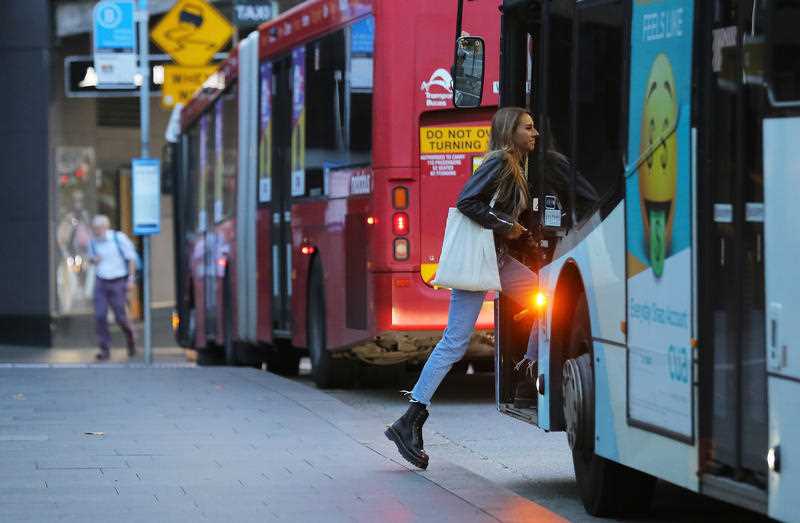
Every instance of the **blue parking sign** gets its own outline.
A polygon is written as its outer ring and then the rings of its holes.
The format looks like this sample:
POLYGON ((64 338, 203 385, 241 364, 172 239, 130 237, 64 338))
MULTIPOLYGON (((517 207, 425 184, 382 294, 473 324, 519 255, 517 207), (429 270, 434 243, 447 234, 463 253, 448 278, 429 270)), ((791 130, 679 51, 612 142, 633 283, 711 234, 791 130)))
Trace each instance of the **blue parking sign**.
POLYGON ((95 51, 102 50, 136 50, 136 36, 134 12, 135 8, 133 0, 101 0, 95 7, 93 11, 93 21, 94 47, 95 51))

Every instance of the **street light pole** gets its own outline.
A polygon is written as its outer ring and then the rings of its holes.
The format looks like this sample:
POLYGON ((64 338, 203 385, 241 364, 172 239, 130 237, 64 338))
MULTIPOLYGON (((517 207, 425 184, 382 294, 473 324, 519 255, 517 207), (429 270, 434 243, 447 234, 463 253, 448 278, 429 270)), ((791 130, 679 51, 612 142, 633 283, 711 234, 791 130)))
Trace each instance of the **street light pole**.
MULTIPOLYGON (((139 26, 139 65, 141 78, 140 97, 141 156, 144 159, 149 158, 150 96, 150 77, 148 23, 149 19, 148 6, 148 0, 139 0, 139 9, 137 15, 139 26)), ((151 327, 150 290, 150 235, 146 233, 143 237, 143 269, 142 273, 144 322, 144 358, 147 365, 152 364, 151 327)))

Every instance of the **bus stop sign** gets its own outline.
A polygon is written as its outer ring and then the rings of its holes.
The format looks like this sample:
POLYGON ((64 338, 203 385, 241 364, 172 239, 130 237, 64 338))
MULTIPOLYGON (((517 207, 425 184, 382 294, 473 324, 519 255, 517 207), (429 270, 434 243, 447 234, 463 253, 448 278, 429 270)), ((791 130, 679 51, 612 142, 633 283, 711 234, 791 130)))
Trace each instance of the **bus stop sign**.
POLYGON ((94 70, 96 74, 96 88, 101 89, 134 88, 134 77, 137 71, 136 54, 136 38, 133 0, 103 0, 95 5, 93 9, 93 50, 94 70))
POLYGON ((218 50, 226 44, 233 34, 233 27, 223 15, 211 5, 204 0, 179 0, 150 33, 150 38, 179 64, 185 66, 202 66, 207 64, 218 50))

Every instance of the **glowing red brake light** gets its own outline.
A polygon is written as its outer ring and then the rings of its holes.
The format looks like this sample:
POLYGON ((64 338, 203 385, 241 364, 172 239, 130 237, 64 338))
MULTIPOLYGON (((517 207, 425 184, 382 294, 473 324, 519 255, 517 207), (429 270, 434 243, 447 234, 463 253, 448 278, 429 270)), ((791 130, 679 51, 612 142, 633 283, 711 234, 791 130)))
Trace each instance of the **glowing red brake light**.
POLYGON ((402 212, 394 213, 392 227, 393 225, 393 233, 397 236, 403 236, 408 234, 409 226, 409 219, 407 214, 402 212))

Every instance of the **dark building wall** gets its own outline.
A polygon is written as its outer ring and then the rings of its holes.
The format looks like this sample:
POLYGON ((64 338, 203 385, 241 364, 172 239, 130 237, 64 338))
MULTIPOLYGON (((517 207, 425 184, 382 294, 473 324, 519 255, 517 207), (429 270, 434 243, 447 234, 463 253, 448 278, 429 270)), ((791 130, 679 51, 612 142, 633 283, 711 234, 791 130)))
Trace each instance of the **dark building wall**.
POLYGON ((49 211, 50 192, 48 132, 48 116, 50 81, 50 2, 46 0, 0 1, 0 97, 4 107, 0 124, 0 343, 49 345, 50 341, 50 298, 51 290, 49 211))

